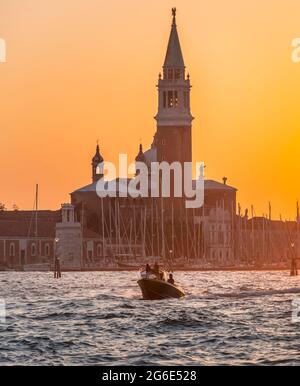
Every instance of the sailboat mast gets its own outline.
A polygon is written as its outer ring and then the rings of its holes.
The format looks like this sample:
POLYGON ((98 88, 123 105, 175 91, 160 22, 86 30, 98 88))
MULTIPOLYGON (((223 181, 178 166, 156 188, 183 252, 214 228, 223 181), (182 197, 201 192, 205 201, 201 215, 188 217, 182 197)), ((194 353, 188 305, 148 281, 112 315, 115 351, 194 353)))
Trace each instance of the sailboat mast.
POLYGON ((296 249, 297 253, 297 257, 296 255, 297 259, 299 257, 299 253, 300 249, 298 248, 300 248, 299 227, 300 224, 299 223, 300 219, 299 214, 299 201, 297 201, 296 206, 297 208, 296 213, 297 219, 296 217, 297 231, 297 247, 296 249))
POLYGON ((161 228, 162 244, 162 256, 164 259, 165 255, 165 248, 164 231, 164 213, 163 200, 163 196, 161 199, 161 228))
POLYGON ((38 203, 39 205, 38 198, 39 190, 39 186, 40 185, 36 184, 36 189, 35 206, 35 235, 37 238, 38 234, 38 203))
POLYGON ((172 254, 171 259, 174 255, 175 248, 174 244, 174 240, 175 242, 174 237, 174 204, 172 201, 172 254))
POLYGON ((254 230, 254 207, 255 206, 251 205, 251 216, 252 220, 251 218, 252 236, 252 258, 254 261, 255 257, 255 247, 254 230))
POLYGON ((105 234, 104 217, 104 208, 103 197, 101 197, 101 209, 102 225, 102 256, 104 259, 105 245, 105 234))

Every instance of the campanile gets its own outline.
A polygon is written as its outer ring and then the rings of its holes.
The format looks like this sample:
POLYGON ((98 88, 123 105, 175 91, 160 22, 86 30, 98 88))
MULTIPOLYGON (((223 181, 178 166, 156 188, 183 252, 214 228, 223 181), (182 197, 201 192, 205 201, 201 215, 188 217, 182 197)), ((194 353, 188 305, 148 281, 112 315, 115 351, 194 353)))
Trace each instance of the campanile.
POLYGON ((164 64, 163 67, 163 75, 159 74, 158 89, 158 112, 155 118, 157 122, 156 144, 157 152, 157 162, 166 161, 170 163, 175 161, 184 162, 192 162, 192 122, 193 118, 190 109, 190 92, 191 88, 189 75, 186 76, 185 66, 176 25, 176 8, 172 8, 172 12, 173 18, 171 32, 164 64))

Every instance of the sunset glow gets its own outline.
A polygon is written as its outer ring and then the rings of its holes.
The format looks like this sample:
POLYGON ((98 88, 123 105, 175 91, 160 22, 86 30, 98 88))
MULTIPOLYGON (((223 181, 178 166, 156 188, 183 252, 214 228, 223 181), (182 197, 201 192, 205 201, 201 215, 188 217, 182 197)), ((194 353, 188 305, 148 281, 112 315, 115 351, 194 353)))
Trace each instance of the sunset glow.
POLYGON ((0 98, 1 128, 0 177, 1 181, 0 200, 10 209, 15 203, 22 209, 32 209, 35 185, 39 182, 41 208, 58 209, 61 203, 69 200, 69 192, 91 182, 90 164, 98 138, 105 160, 117 162, 119 153, 127 153, 133 159, 137 155, 140 138, 147 149, 151 144, 156 126, 153 118, 157 110, 157 79, 163 63, 170 27, 170 10, 173 5, 178 9, 177 22, 187 70, 191 74, 193 126, 193 160, 206 162, 206 177, 222 181, 223 176, 228 176, 228 183, 238 188, 238 200, 244 209, 253 205, 257 214, 267 213, 268 201, 272 202, 274 217, 295 218, 296 201, 300 196, 300 107, 300 64, 292 61, 292 40, 300 36, 300 3, 296 0, 279 1, 263 0, 259 2, 234 0, 224 1, 171 0, 149 2, 134 0, 120 1, 84 0, 37 1, 0 0, 0 38, 5 39, 7 50, 6 63, 0 63, 0 98))

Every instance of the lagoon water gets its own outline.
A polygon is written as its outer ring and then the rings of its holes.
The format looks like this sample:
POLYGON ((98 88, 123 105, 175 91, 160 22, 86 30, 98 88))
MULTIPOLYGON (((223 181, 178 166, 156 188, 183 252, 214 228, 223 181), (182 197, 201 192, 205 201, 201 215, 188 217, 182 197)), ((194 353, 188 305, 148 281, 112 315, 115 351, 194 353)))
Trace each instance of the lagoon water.
POLYGON ((175 278, 186 289, 187 297, 181 300, 143 301, 136 282, 138 275, 134 272, 63 273, 62 280, 54 280, 51 273, 0 272, 0 297, 6 301, 6 323, 0 323, 0 365, 233 365, 273 364, 277 365, 300 364, 300 322, 292 324, 292 300, 300 297, 300 277, 289 277, 288 271, 278 272, 177 272, 175 278))

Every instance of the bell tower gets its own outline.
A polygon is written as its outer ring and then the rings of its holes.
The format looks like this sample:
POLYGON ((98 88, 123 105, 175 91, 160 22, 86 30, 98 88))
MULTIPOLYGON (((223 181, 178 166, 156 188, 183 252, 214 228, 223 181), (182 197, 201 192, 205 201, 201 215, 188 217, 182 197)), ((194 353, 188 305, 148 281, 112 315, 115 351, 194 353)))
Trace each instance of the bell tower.
POLYGON ((192 162, 192 122, 193 118, 190 109, 190 92, 191 88, 189 75, 186 76, 185 66, 176 25, 176 8, 172 8, 172 15, 173 17, 171 31, 165 61, 163 67, 163 75, 159 74, 158 89, 158 112, 155 118, 157 122, 157 132, 156 136, 157 158, 158 162, 166 161, 170 163, 175 161, 184 162, 192 162))

